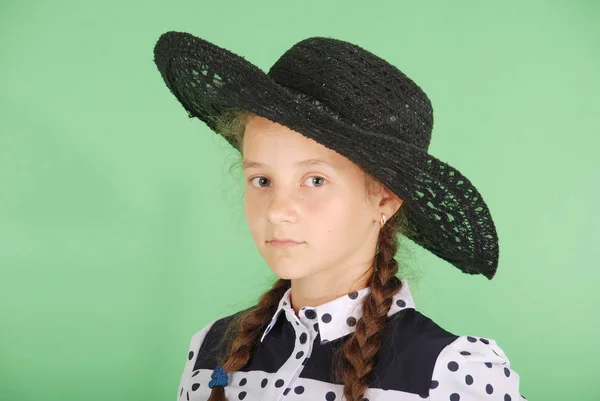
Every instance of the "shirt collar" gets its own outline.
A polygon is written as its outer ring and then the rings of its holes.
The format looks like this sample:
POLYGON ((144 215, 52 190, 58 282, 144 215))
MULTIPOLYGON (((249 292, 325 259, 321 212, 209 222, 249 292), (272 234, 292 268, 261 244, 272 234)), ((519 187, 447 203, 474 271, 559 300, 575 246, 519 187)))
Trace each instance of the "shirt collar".
MULTIPOLYGON (((369 286, 345 295, 324 304, 314 307, 307 306, 300 309, 299 316, 295 315, 290 303, 291 287, 286 291, 279 302, 278 307, 261 338, 261 343, 275 324, 280 314, 284 313, 288 321, 309 325, 318 324, 318 330, 320 334, 321 344, 337 339, 354 332, 356 322, 362 315, 362 299, 371 292, 369 286)), ((393 297, 393 302, 388 314, 388 317, 406 308, 416 308, 406 278, 402 278, 402 287, 393 297)))

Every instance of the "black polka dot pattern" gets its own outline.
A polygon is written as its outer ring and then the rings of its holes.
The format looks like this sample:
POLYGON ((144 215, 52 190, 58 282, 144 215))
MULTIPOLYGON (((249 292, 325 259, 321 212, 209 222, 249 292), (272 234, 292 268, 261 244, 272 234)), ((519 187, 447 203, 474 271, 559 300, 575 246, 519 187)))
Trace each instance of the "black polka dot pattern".
POLYGON ((460 336, 452 343, 443 349, 439 355, 432 376, 429 396, 431 401, 438 401, 483 400, 502 399, 506 401, 519 400, 519 380, 507 365, 508 361, 504 353, 495 341, 488 338, 469 336, 460 336))
MULTIPOLYGON (((321 339, 320 344, 324 345, 332 341, 352 333, 361 317, 362 310, 359 306, 363 298, 369 294, 369 286, 360 290, 351 292, 332 301, 316 307, 308 306, 301 307, 297 316, 289 300, 290 290, 283 297, 278 310, 275 314, 275 317, 280 310, 285 310, 289 319, 294 321, 297 326, 302 327, 302 325, 311 328, 311 332, 315 338, 319 333, 321 339), (336 320, 336 316, 341 314, 342 316, 336 320)), ((414 308, 414 303, 408 289, 408 283, 403 278, 403 285, 399 292, 394 296, 392 307, 390 308, 389 315, 395 313, 404 308, 414 308)), ((299 344, 305 344, 303 338, 299 344)))
MULTIPOLYGON (((354 306, 368 293, 360 289, 317 307, 301 307, 297 315, 286 297, 279 305, 278 313, 284 311, 282 318, 288 319, 286 331, 296 334, 290 340, 290 355, 280 371, 261 369, 228 373, 229 385, 226 389, 227 399, 233 400, 255 401, 261 399, 287 397, 283 399, 333 401, 342 399, 343 386, 306 378, 301 372, 317 372, 325 362, 319 355, 313 360, 312 355, 317 351, 329 354, 342 342, 335 341, 352 332, 360 321, 362 310, 354 306)), ((512 370, 504 353, 495 341, 486 337, 460 336, 442 350, 436 360, 429 382, 429 388, 414 393, 411 398, 433 401, 449 401, 496 400, 513 401, 526 400, 519 393, 519 376, 512 370)), ((207 399, 211 391, 209 385, 211 370, 194 368, 196 358, 200 361, 204 354, 200 347, 202 336, 195 336, 190 346, 182 383, 177 389, 178 401, 207 399)), ((371 399, 389 400, 403 399, 403 394, 397 394, 391 389, 369 388, 363 397, 363 401, 371 399)), ((398 296, 394 297, 389 313, 396 313, 401 309, 414 307, 411 297, 398 296)), ((273 318, 263 333, 267 338, 271 328, 278 327, 272 332, 281 335, 281 321, 273 318)))

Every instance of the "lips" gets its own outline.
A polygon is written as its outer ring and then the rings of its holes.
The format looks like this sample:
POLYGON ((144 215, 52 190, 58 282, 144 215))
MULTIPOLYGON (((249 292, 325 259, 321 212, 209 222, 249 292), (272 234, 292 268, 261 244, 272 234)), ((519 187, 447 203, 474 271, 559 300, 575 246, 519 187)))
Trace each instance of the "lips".
POLYGON ((273 242, 273 241, 278 242, 293 242, 300 243, 297 241, 295 241, 291 239, 287 238, 274 238, 270 241, 273 242))
POLYGON ((289 247, 296 246, 302 244, 302 242, 298 242, 290 240, 272 240, 268 242, 268 243, 273 246, 280 247, 289 247))

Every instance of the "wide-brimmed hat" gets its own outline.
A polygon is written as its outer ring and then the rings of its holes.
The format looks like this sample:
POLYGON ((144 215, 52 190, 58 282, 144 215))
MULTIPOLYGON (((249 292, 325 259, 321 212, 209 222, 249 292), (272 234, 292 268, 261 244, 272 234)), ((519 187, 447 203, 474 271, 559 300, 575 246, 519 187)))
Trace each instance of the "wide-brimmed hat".
MULTIPOLYGON (((189 118, 201 119, 213 131, 220 134, 216 121, 227 109, 243 109, 288 127, 339 153, 358 165, 382 183, 402 199, 407 219, 407 237, 419 245, 468 274, 481 274, 491 280, 497 270, 499 250, 496 229, 488 208, 481 195, 472 183, 456 169, 428 153, 433 125, 433 112, 430 100, 420 87, 392 64, 355 44, 329 37, 312 37, 299 41, 286 51, 266 73, 243 57, 189 33, 170 31, 161 35, 154 47, 154 61, 167 86, 185 109, 189 118)), ((225 136, 226 140, 239 151, 239 147, 232 138, 225 136)))

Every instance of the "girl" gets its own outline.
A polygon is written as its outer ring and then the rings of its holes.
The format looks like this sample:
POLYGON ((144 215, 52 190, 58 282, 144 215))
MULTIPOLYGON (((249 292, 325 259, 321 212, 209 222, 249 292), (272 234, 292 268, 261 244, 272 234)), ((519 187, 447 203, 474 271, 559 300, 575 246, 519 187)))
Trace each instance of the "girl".
POLYGON ((185 32, 167 32, 160 37, 154 48, 154 60, 165 83, 191 117, 199 118, 240 152, 245 181, 244 208, 251 235, 261 255, 279 278, 253 307, 213 321, 193 335, 177 395, 179 400, 380 400, 429 400, 433 401, 520 400, 519 374, 510 368, 509 359, 493 339, 450 333, 416 310, 406 279, 398 278, 397 235, 403 235, 468 274, 481 274, 492 280, 498 265, 498 239, 489 211, 479 192, 462 173, 428 153, 433 123, 432 105, 423 90, 392 64, 356 45, 332 38, 312 37, 296 43, 265 73, 240 56, 185 32))

